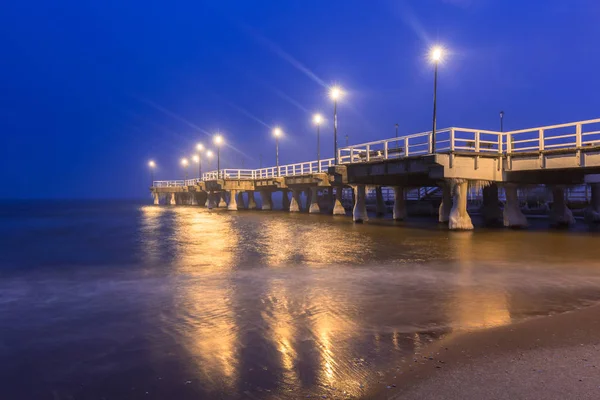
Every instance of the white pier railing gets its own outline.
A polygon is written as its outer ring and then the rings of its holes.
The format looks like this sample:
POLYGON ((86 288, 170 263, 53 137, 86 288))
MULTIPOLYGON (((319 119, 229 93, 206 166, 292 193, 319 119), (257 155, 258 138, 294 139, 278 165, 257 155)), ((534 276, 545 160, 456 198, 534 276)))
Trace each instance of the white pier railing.
POLYGON ((546 126, 522 130, 512 131, 506 133, 506 153, 510 154, 522 152, 537 152, 549 150, 568 149, 574 149, 579 150, 586 147, 596 146, 600 146, 600 119, 583 121, 557 125, 546 126))

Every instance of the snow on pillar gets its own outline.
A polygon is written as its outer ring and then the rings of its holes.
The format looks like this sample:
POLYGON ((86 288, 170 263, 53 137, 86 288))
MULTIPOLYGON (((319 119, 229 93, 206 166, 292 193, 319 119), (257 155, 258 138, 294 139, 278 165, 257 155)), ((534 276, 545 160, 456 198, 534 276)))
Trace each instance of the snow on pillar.
POLYGON ((450 181, 445 181, 442 186, 442 201, 439 207, 439 215, 438 222, 445 223, 449 222, 451 209, 452 209, 452 187, 450 181))
POLYGON ((335 190, 336 190, 335 197, 335 203, 333 209, 333 215, 344 215, 347 213, 346 212, 342 204, 342 195, 343 189, 341 186, 337 186, 335 190))
POLYGON ((258 208, 255 200, 255 192, 253 191, 249 191, 248 194, 248 208, 254 210, 255 210, 258 208))
POLYGON ((453 204, 449 218, 449 228, 452 230, 473 230, 473 224, 467 210, 468 180, 457 180, 453 182, 454 190, 453 204))
POLYGON ((290 210, 290 206, 291 206, 289 197, 288 193, 288 189, 282 189, 282 210, 286 211, 290 210))
POLYGON ((503 217, 502 211, 499 204, 498 189, 497 184, 493 183, 488 186, 483 187, 482 192, 483 196, 483 205, 481 211, 484 221, 485 225, 494 225, 500 223, 503 217))
POLYGON ((406 215, 406 207, 404 195, 404 188, 397 185, 394 189, 394 200, 393 215, 393 219, 399 221, 405 219, 406 215))
POLYGON ((171 193, 170 195, 169 204, 172 205, 176 205, 176 198, 175 193, 171 193))
POLYGON ((575 219, 571 211, 567 206, 565 199, 565 186, 554 186, 552 189, 553 199, 553 203, 550 212, 550 220, 552 225, 559 226, 567 226, 575 224, 575 219))
POLYGON ((219 208, 222 208, 227 207, 226 198, 225 200, 226 194, 226 192, 222 192, 216 195, 220 198, 218 205, 219 208))
POLYGON ((364 222, 368 221, 366 206, 366 190, 365 185, 356 185, 354 188, 355 198, 355 202, 353 212, 353 222, 364 222))
POLYGON ((585 210, 584 214, 586 222, 600 222, 600 183, 590 183, 591 195, 590 203, 589 207, 585 210))
POLYGON ((316 187, 310 189, 310 194, 311 198, 309 210, 309 213, 320 213, 320 208, 318 202, 318 191, 316 187))
POLYGON ((227 209, 231 211, 236 211, 238 210, 237 201, 237 190, 230 190, 229 193, 229 202, 227 206, 227 209))
POLYGON ((153 192, 153 204, 155 205, 159 205, 159 194, 157 192, 153 192))
POLYGON ((242 191, 239 191, 237 195, 237 201, 238 209, 246 209, 246 207, 242 191))
POLYGON ((386 212, 386 206, 383 198, 382 187, 377 185, 376 190, 376 215, 379 216, 384 216, 386 212))
POLYGON ((292 197, 289 209, 290 212, 300 212, 300 191, 297 189, 292 189, 292 197))
POLYGON ((517 190, 517 185, 513 183, 507 183, 504 185, 506 200, 503 213, 503 218, 504 226, 508 227, 517 228, 523 228, 528 226, 527 220, 525 216, 520 209, 517 190))
POLYGON ((266 190, 260 192, 262 201, 262 210, 272 210, 272 205, 271 192, 266 190))

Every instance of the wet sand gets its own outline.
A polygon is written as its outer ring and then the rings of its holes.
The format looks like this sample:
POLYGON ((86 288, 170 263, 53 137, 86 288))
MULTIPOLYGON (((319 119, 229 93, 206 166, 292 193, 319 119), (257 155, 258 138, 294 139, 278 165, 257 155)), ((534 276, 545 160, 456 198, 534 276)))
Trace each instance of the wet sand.
POLYGON ((392 374, 382 378, 380 386, 370 391, 366 398, 410 399, 600 399, 600 304, 586 308, 545 317, 539 317, 506 326, 480 331, 449 334, 441 340, 433 343, 416 356, 402 365, 392 374))

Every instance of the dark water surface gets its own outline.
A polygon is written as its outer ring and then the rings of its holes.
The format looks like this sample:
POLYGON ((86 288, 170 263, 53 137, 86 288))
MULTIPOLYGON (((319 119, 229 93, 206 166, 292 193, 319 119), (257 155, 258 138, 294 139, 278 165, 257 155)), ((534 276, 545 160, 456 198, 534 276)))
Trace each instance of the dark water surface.
POLYGON ((403 224, 380 220, 354 226, 350 218, 277 212, 231 212, 188 207, 149 206, 124 202, 27 202, 2 204, 0 215, 0 399, 191 399, 206 398, 291 399, 312 396, 335 398, 360 397, 385 373, 440 336, 456 330, 474 330, 507 324, 527 317, 565 311, 588 305, 600 299, 600 232, 588 231, 582 222, 575 231, 550 231, 543 220, 527 231, 478 229, 474 232, 449 232, 431 219, 416 219, 403 224))

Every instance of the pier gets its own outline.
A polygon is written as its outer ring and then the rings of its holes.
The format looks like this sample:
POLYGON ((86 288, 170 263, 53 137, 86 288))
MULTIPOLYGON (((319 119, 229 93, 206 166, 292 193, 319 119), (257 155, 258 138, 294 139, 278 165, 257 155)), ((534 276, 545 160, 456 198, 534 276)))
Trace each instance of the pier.
POLYGON ((382 188, 393 188, 393 218, 400 221, 406 217, 406 199, 437 191, 441 198, 438 215, 439 222, 448 223, 450 230, 471 230, 473 226, 467 207, 468 192, 481 187, 483 203, 481 211, 486 223, 500 223, 507 227, 522 228, 527 227, 527 219, 520 207, 518 192, 520 188, 545 185, 552 194, 552 205, 549 216, 553 225, 570 225, 576 221, 564 198, 567 188, 576 185, 591 185, 591 200, 584 217, 591 222, 600 222, 600 119, 590 120, 504 132, 453 127, 433 132, 426 132, 343 147, 337 150, 336 159, 332 158, 258 169, 222 169, 205 173, 200 178, 183 180, 153 181, 151 191, 155 204, 187 204, 211 208, 224 206, 229 210, 258 209, 254 194, 259 192, 262 210, 273 210, 273 192, 282 192, 282 202, 279 208, 291 212, 302 212, 301 195, 306 198, 306 210, 310 213, 328 212, 334 215, 346 215, 343 194, 352 189, 352 217, 355 222, 368 222, 366 202, 368 189, 375 189, 376 214, 381 217, 387 213, 382 188), (499 188, 503 191, 503 202, 499 197, 499 188))

